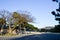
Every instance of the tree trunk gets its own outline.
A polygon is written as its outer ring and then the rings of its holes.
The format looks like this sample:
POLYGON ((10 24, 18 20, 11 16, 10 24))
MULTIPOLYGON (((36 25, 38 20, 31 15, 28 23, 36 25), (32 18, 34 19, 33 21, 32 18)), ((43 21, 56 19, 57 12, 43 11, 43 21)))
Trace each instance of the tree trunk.
POLYGON ((12 33, 12 30, 10 25, 9 24, 9 29, 8 33, 12 33))

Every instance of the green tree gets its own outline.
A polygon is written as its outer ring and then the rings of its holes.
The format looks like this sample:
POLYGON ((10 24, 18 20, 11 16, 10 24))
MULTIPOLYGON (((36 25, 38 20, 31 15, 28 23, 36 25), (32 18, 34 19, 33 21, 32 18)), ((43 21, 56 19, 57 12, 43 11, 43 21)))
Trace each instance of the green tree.
POLYGON ((4 21, 6 24, 8 24, 9 28, 9 32, 11 33, 13 29, 14 30, 17 26, 18 24, 21 29, 22 26, 25 27, 30 23, 28 22, 33 22, 34 18, 32 17, 31 16, 31 15, 23 13, 22 15, 22 13, 14 12, 12 14, 8 11, 4 10, 2 11, 0 11, 0 15, 1 15, 3 19, 1 19, 0 20, 0 21, 2 25, 4 21), (11 28, 11 24, 15 25, 13 26, 15 27, 11 28), (3 21, 1 20, 5 20, 3 21))
POLYGON ((12 16, 13 20, 12 18, 13 22, 14 25, 19 25, 23 24, 23 26, 27 23, 28 25, 28 22, 33 22, 33 19, 29 16, 31 15, 25 14, 21 14, 17 12, 13 12, 12 16))
POLYGON ((39 29, 33 25, 31 24, 26 24, 25 27, 27 31, 39 31, 39 29))
POLYGON ((0 18, 0 30, 5 23, 6 25, 6 20, 5 20, 2 18, 0 18))
POLYGON ((60 34, 60 25, 56 25, 54 29, 54 32, 59 32, 60 34))

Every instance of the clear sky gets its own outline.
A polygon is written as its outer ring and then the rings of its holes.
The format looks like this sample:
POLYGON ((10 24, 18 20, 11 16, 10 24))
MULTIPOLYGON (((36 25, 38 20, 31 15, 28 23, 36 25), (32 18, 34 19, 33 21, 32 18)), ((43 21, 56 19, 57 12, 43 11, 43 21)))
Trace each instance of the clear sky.
POLYGON ((36 18, 35 23, 32 24, 39 28, 42 28, 46 26, 51 26, 59 24, 54 20, 56 18, 50 13, 53 11, 58 8, 58 4, 56 2, 52 2, 52 0, 0 0, 0 10, 4 9, 10 11, 10 12, 13 11, 21 10, 31 12, 30 14, 31 14, 36 18))

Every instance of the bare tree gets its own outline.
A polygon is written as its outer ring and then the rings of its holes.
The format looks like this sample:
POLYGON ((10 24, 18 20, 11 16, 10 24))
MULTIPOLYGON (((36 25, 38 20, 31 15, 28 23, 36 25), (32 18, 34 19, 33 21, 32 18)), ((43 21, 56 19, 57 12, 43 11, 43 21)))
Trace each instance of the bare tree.
POLYGON ((3 24, 2 27, 3 29, 4 25, 10 24, 9 25, 10 28, 11 20, 10 22, 11 13, 9 11, 4 10, 0 11, 0 16, 7 22, 3 24))

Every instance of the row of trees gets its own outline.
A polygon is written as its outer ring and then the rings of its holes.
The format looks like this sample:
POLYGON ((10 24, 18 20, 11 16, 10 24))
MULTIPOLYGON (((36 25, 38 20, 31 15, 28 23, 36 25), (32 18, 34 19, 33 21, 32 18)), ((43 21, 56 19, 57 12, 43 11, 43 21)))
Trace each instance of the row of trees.
POLYGON ((55 25, 56 26, 49 31, 53 32, 60 33, 60 25, 55 25))
POLYGON ((48 29, 44 28, 40 29, 40 32, 51 32, 60 33, 60 25, 56 25, 52 28, 48 29))
POLYGON ((25 27, 26 29, 27 30, 37 30, 39 29, 35 27, 32 25, 28 23, 31 22, 35 22, 33 20, 35 19, 30 15, 26 13, 28 12, 24 13, 16 12, 11 12, 4 10, 2 11, 0 11, 0 30, 4 28, 9 30, 8 33, 10 33, 14 31, 15 29, 16 31, 19 30, 20 32, 21 28, 23 31, 25 27))

